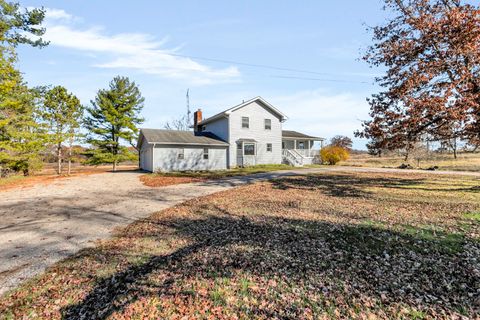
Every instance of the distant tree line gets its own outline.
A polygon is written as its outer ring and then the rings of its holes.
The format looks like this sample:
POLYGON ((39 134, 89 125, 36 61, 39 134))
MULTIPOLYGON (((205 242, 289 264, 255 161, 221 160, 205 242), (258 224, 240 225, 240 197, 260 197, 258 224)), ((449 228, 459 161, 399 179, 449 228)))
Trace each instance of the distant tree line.
POLYGON ((373 43, 365 53, 364 60, 372 66, 376 67, 381 66, 386 68, 385 75, 375 80, 382 90, 369 98, 371 120, 363 122, 363 129, 356 132, 356 136, 369 139, 368 148, 371 153, 379 155, 388 150, 403 150, 406 160, 416 147, 428 144, 433 141, 441 142, 443 146, 452 150, 455 156, 460 143, 472 150, 477 150, 480 145, 480 6, 469 1, 453 0, 385 0, 385 7, 393 17, 387 23, 373 28, 373 43))
POLYGON ((2 176, 12 172, 21 172, 27 176, 42 166, 42 155, 46 149, 54 147, 56 153, 57 171, 60 175, 63 171, 62 162, 68 161, 68 174, 70 169, 74 143, 87 143, 91 145, 86 155, 88 164, 111 164, 114 171, 119 162, 127 160, 135 160, 137 155, 129 150, 125 144, 135 145, 138 133, 137 126, 145 120, 140 116, 144 100, 137 85, 126 77, 117 76, 110 83, 108 89, 100 89, 89 107, 82 105, 77 97, 62 86, 53 86, 29 87, 23 78, 21 72, 14 66, 18 59, 16 50, 19 45, 29 45, 33 47, 41 48, 49 44, 41 38, 45 32, 42 23, 45 17, 45 9, 22 9, 19 4, 0 0, 0 171, 2 176))

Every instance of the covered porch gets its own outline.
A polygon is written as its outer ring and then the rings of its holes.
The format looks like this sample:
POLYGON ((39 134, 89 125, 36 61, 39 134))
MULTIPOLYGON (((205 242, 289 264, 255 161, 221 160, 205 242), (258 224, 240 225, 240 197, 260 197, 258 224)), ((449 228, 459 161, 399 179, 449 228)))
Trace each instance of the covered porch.
POLYGON ((323 145, 324 138, 311 136, 295 131, 284 130, 282 133, 282 150, 284 161, 290 164, 297 166, 301 166, 315 163, 314 162, 314 158, 318 156, 319 149, 314 149, 315 142, 320 142, 320 149, 323 145))

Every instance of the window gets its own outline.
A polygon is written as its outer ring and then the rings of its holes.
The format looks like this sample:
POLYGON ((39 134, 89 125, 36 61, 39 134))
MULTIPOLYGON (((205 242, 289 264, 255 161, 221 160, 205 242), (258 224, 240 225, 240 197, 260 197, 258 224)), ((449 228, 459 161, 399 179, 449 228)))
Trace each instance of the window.
POLYGON ((255 144, 251 143, 245 143, 244 146, 244 155, 255 155, 255 144))
POLYGON ((177 158, 180 159, 184 159, 184 150, 183 148, 178 150, 177 158))
POLYGON ((206 130, 206 125, 202 125, 200 129, 201 132, 202 130, 202 132, 206 130))
POLYGON ((305 145, 304 142, 299 142, 298 145, 298 149, 305 149, 305 145))
POLYGON ((204 148, 203 151, 203 159, 208 160, 209 158, 209 150, 208 148, 204 148))
POLYGON ((249 118, 247 117, 242 117, 242 128, 249 128, 249 118))
POLYGON ((264 119, 264 124, 265 130, 271 130, 271 119, 264 119))
POLYGON ((267 143, 266 146, 267 153, 268 152, 272 152, 272 144, 271 143, 267 143))

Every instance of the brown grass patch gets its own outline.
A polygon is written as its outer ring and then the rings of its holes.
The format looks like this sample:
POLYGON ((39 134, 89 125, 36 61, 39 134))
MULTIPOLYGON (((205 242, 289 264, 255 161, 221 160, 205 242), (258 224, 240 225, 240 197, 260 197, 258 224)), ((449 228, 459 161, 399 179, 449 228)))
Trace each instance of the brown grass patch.
POLYGON ((189 183, 206 181, 207 179, 204 178, 186 177, 164 176, 158 175, 141 175, 140 179, 144 185, 151 187, 162 187, 172 185, 189 183))
MULTIPOLYGON (((95 174, 111 172, 111 166, 89 166, 77 165, 73 166, 72 170, 70 175, 65 174, 59 175, 55 173, 55 169, 50 163, 41 171, 34 175, 30 176, 15 175, 7 178, 0 178, 0 192, 18 188, 28 188, 39 184, 46 185, 51 183, 59 179, 62 179, 95 174)), ((138 170, 138 166, 126 165, 124 166, 119 166, 118 171, 138 170)), ((64 168, 64 169, 66 173, 66 168, 64 168)))

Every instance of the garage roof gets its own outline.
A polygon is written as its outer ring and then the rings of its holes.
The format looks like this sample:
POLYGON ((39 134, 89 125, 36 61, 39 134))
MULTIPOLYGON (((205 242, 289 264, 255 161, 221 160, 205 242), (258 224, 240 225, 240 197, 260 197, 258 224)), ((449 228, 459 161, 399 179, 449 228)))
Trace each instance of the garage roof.
POLYGON ((228 146, 229 144, 223 141, 215 135, 208 133, 203 133, 200 135, 195 135, 193 131, 164 130, 162 129, 140 129, 140 137, 139 141, 142 141, 141 137, 143 136, 147 143, 152 144, 170 144, 191 145, 214 146, 228 146))

